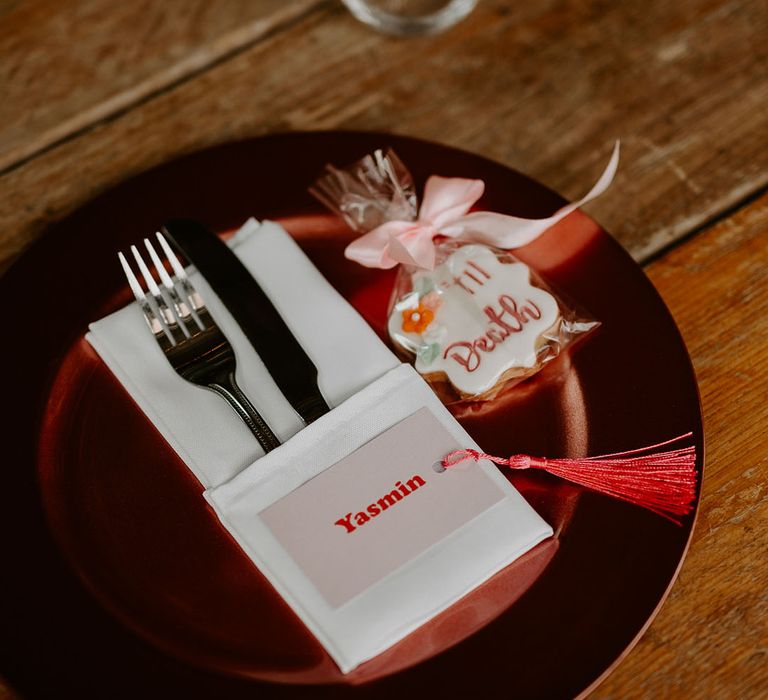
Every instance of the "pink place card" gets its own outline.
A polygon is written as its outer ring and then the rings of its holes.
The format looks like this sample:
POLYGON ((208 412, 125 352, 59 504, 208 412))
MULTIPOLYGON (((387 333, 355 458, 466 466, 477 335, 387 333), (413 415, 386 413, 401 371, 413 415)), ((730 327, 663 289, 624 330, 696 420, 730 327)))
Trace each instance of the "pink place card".
POLYGON ((260 517, 281 544, 333 608, 339 607, 454 532, 505 497, 504 491, 476 464, 439 471, 434 467, 450 451, 462 448, 428 408, 422 408, 261 512, 260 517))

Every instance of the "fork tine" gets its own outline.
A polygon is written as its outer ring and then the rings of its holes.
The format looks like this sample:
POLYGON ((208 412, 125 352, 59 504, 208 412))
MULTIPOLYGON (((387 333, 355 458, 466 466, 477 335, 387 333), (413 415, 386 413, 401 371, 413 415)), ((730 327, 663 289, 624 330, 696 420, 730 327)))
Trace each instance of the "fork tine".
POLYGON ((118 252, 118 257, 131 289, 136 299, 140 303, 145 302, 146 298, 145 294, 122 252, 118 252))
POLYGON ((162 283, 166 288, 171 289, 173 288, 173 283, 157 253, 148 238, 144 238, 144 243, 157 272, 158 272, 162 283))
POLYGON ((178 258, 161 232, 157 231, 156 234, 157 239, 173 270, 175 278, 189 303, 189 307, 194 318, 200 330, 205 330, 206 326, 201 319, 197 312, 203 313, 207 311, 204 302, 193 286, 178 258))
POLYGON ((186 272, 175 254, 165 238, 160 231, 156 231, 156 236, 163 250, 171 265, 175 275, 181 280, 187 280, 188 278, 186 272))
POLYGON ((178 320, 180 326, 186 337, 191 337, 186 325, 189 321, 191 317, 190 311, 186 301, 182 300, 177 291, 171 278, 168 274, 163 263, 158 255, 149 239, 145 238, 144 242, 151 259, 160 278, 166 293, 170 299, 171 305, 178 320))
POLYGON ((119 258, 131 288, 144 313, 145 318, 167 360, 177 375, 197 386, 208 388, 221 396, 245 424, 266 452, 278 446, 280 441, 236 382, 236 357, 232 345, 209 314, 202 301, 187 278, 178 260, 162 237, 158 234, 158 239, 177 276, 171 277, 151 243, 145 238, 147 251, 163 286, 162 290, 135 245, 130 248, 148 291, 140 283, 124 255, 119 252, 119 258), (186 329, 182 304, 176 304, 172 292, 178 297, 179 286, 188 306, 186 317, 194 313, 194 303, 198 302, 200 332, 190 334, 186 329), (169 302, 174 310, 169 309, 169 302))
POLYGON ((141 308, 146 321, 152 333, 157 336, 163 332, 170 342, 175 346, 176 342, 166 326, 150 304, 146 295, 122 252, 118 252, 118 257, 131 289, 135 297, 141 308))
POLYGON ((134 258, 138 266, 150 294, 149 298, 154 300, 167 327, 177 343, 182 341, 184 337, 188 337, 188 333, 182 332, 176 317, 169 307, 158 286, 156 281, 148 268, 136 246, 132 244, 131 249, 134 258))

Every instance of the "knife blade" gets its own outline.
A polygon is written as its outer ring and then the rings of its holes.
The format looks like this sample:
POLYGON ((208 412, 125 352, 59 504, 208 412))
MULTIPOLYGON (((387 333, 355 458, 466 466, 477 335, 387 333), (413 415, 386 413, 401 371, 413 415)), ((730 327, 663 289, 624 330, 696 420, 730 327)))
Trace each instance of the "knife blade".
POLYGON ((317 380, 318 370, 261 287, 228 245, 214 233, 197 221, 186 219, 174 219, 165 223, 161 228, 171 243, 203 276, 237 322, 268 370, 280 390, 305 423, 309 424, 331 409, 320 392, 317 380))

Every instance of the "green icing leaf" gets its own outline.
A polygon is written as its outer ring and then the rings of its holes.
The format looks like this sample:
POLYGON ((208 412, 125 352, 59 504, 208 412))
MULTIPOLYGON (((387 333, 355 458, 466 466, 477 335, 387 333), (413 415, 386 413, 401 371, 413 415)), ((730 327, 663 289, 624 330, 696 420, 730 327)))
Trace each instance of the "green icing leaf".
POLYGON ((424 276, 416 279, 414 283, 414 290, 420 297, 424 296, 430 292, 435 289, 435 285, 434 280, 430 277, 424 276))
POLYGON ((438 356, 441 350, 439 343, 431 343, 428 345, 423 347, 418 354, 420 360, 427 365, 431 364, 438 356))

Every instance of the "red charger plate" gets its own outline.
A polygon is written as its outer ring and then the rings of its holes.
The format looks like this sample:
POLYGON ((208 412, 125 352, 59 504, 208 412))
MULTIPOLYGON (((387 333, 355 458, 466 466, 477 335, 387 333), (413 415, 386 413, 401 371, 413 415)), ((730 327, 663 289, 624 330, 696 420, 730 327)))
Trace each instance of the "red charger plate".
MULTIPOLYGON (((307 188, 327 162, 344 165, 379 147, 393 146, 421 184, 431 173, 480 178, 488 185, 479 208, 526 216, 546 216, 564 203, 556 193, 500 164, 446 147, 392 135, 334 132, 283 134, 223 145, 190 155, 133 178, 92 201, 55 226, 0 279, 2 298, 13 302, 0 357, 9 375, 3 543, 6 562, 2 670, 11 683, 28 694, 128 697, 182 693, 187 697, 279 697, 311 692, 313 697, 382 697, 409 690, 455 697, 496 687, 519 697, 572 697, 593 688, 634 644, 662 603, 685 556, 695 513, 677 526, 642 509, 586 491, 543 474, 508 477, 556 530, 557 534, 390 650, 345 677, 236 545, 203 501, 200 486, 83 339, 87 324, 131 300, 114 255, 176 215, 199 219, 221 233, 233 230, 251 215, 281 221, 330 281, 382 336, 393 272, 366 270, 344 259, 342 252, 352 234, 308 195, 307 188)), ((645 275, 624 250, 590 218, 577 211, 517 254, 604 324, 596 334, 493 403, 456 409, 456 416, 487 452, 504 455, 520 452, 551 457, 626 450, 693 430, 701 476, 703 439, 697 387, 688 355, 672 318, 645 275)))

